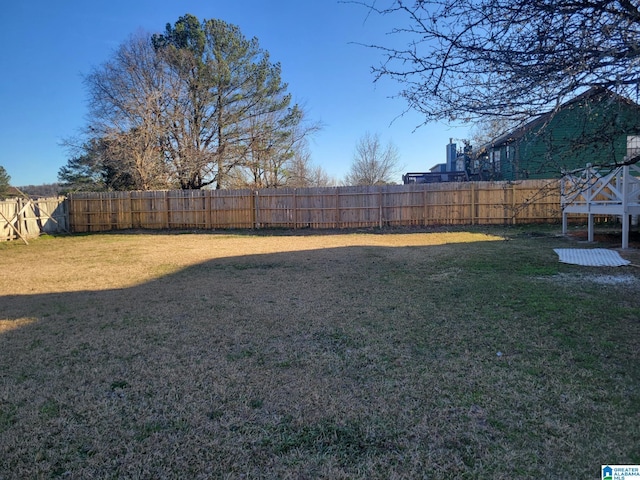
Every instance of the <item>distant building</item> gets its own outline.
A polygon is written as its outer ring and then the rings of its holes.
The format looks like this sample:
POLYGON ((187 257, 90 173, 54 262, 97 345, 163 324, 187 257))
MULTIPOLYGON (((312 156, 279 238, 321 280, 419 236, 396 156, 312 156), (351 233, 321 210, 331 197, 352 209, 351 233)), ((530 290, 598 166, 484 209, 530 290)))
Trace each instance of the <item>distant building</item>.
POLYGON ((541 115, 523 126, 499 137, 474 152, 472 169, 475 175, 484 179, 507 180, 516 180, 530 178, 553 178, 562 176, 562 172, 583 168, 589 163, 597 165, 621 163, 627 153, 628 137, 640 136, 640 105, 603 88, 593 88, 560 106, 556 111, 541 115))
POLYGON ((459 158, 461 154, 458 153, 456 145, 451 138, 450 141, 446 146, 446 163, 437 164, 431 168, 429 172, 410 172, 402 176, 403 184, 417 184, 446 182, 457 182, 469 180, 465 167, 465 162, 459 158))
POLYGON ((617 164, 623 161, 629 150, 628 144, 640 144, 640 105, 607 89, 594 87, 560 106, 553 111, 539 116, 519 128, 498 137, 473 151, 468 144, 460 151, 452 140, 446 145, 446 162, 433 166, 429 172, 407 173, 402 177, 405 184, 475 180, 518 180, 522 179, 559 178, 563 172, 584 168, 588 163, 595 165, 617 164))
POLYGON ((402 176, 403 184, 422 184, 429 183, 452 182, 456 182, 467 181, 468 179, 466 172, 445 172, 410 172, 402 176))
POLYGON ((0 199, 7 198, 23 196, 22 192, 18 189, 14 187, 10 186, 6 188, 4 192, 0 192, 0 199))

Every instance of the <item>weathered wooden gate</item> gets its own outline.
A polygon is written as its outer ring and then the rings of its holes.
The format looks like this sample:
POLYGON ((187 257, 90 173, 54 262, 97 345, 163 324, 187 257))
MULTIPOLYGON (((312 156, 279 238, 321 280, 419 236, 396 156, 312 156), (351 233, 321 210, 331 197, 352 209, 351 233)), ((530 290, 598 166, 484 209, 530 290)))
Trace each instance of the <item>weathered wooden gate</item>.
POLYGON ((28 245, 28 239, 37 237, 42 233, 61 233, 69 231, 69 220, 67 200, 63 197, 37 199, 25 198, 18 198, 0 201, 0 241, 20 239, 28 245))

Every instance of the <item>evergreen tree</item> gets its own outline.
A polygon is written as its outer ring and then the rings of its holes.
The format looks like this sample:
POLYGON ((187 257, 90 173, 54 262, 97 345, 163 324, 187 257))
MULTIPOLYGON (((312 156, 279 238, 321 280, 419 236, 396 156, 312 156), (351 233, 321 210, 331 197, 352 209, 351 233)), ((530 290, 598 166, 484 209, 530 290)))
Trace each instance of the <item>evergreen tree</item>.
POLYGON ((4 167, 0 165, 0 199, 8 195, 9 191, 11 177, 9 176, 4 167))
POLYGON ((216 19, 200 22, 192 15, 184 15, 172 26, 167 24, 165 34, 153 36, 153 43, 158 53, 162 55, 183 86, 179 105, 182 109, 177 120, 171 124, 166 146, 170 157, 177 167, 179 181, 182 188, 200 188, 205 185, 215 183, 217 189, 225 186, 225 176, 231 170, 241 165, 244 154, 255 146, 250 143, 255 140, 254 133, 259 129, 265 131, 274 130, 291 103, 291 96, 286 93, 287 85, 281 81, 281 66, 277 63, 271 63, 268 52, 261 49, 256 38, 248 39, 243 36, 238 27, 216 19))
POLYGON ((165 188, 199 189, 209 185, 222 188, 232 185, 232 181, 258 165, 262 182, 281 184, 282 165, 293 156, 293 152, 308 133, 317 130, 316 126, 302 127, 303 113, 299 106, 293 105, 286 84, 282 81, 280 64, 271 62, 268 52, 260 48, 258 40, 244 38, 238 27, 217 19, 200 21, 195 16, 186 14, 173 25, 168 24, 163 34, 135 36, 121 45, 112 58, 87 76, 85 81, 89 90, 90 110, 86 144, 89 148, 78 153, 60 173, 60 181, 83 188, 134 188, 143 190, 165 188))

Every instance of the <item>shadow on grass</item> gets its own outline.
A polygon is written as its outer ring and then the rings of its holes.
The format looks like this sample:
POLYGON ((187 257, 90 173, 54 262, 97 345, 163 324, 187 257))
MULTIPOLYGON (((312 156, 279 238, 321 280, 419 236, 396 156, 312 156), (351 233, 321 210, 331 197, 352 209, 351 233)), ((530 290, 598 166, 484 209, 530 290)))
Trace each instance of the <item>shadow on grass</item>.
POLYGON ((567 284, 556 276, 577 271, 557 263, 547 238, 544 249, 530 240, 421 247, 353 247, 234 257, 208 261, 130 288, 0 297, 0 310, 9 327, 0 336, 0 478, 65 477, 205 478, 209 477, 386 478, 455 478, 466 477, 543 478, 563 474, 575 478, 593 476, 601 463, 639 463, 640 428, 637 416, 640 403, 637 339, 640 302, 614 286, 567 284))

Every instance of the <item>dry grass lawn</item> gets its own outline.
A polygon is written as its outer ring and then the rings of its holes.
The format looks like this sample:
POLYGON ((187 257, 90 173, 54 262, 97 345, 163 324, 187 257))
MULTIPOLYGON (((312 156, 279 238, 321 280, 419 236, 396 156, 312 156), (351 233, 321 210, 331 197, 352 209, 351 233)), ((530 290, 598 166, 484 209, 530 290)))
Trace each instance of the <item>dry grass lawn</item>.
MULTIPOLYGON (((559 264, 553 247, 585 246, 550 233, 502 229, 471 232, 308 234, 108 234, 37 239, 28 246, 15 242, 0 247, 0 479, 49 478, 332 478, 599 478, 600 464, 640 464, 640 267, 590 268, 559 264)), ((631 259, 638 265, 638 252, 630 251, 631 259)))

